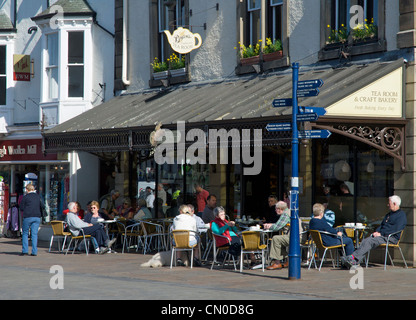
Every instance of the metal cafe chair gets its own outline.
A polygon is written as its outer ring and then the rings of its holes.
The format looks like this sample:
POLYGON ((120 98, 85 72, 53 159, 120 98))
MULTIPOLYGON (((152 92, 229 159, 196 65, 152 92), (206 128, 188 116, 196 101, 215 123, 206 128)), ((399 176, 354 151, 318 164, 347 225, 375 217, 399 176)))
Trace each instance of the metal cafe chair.
MULTIPOLYGON (((171 233, 173 239, 172 244, 171 262, 170 267, 172 269, 173 260, 175 259, 175 267, 176 265, 176 259, 173 257, 176 257, 175 252, 180 251, 190 251, 191 253, 191 270, 193 266, 193 253, 195 246, 199 246, 200 242, 196 243, 197 244, 191 245, 189 243, 189 239, 191 234, 197 234, 197 232, 190 230, 173 230, 171 233)), ((199 253, 200 255, 200 251, 199 249, 199 253)))
POLYGON ((82 235, 76 236, 72 236, 66 252, 65 255, 67 254, 71 246, 72 241, 75 240, 75 241, 72 253, 73 254, 78 244, 79 240, 85 241, 84 242, 86 253, 86 255, 88 255, 90 240, 91 242, 91 235, 85 235, 83 229, 78 229, 82 235), (88 247, 87 244, 87 240, 89 240, 88 243, 88 247))
POLYGON ((234 267, 234 270, 237 270, 235 261, 234 256, 233 256, 227 251, 230 247, 229 245, 225 246, 217 247, 216 242, 216 237, 219 237, 226 238, 229 243, 230 244, 229 239, 223 235, 213 234, 211 228, 206 231, 209 232, 208 235, 212 240, 213 255, 213 259, 211 267, 211 271, 213 268, 215 263, 220 263, 217 261, 217 257, 220 252, 224 252, 225 254, 222 264, 222 268, 224 266, 225 262, 225 261, 229 260, 228 261, 232 258, 234 267))
MULTIPOLYGON (((390 259, 392 266, 394 266, 393 260, 389 252, 389 247, 395 249, 393 248, 398 248, 400 252, 402 258, 405 265, 405 268, 408 268, 407 264, 402 251, 400 247, 400 243, 404 230, 402 230, 388 235, 388 239, 386 244, 382 244, 378 247, 385 247, 385 255, 384 266, 384 270, 386 270, 387 256, 388 255, 390 259), (400 237, 398 242, 396 244, 390 243, 390 240, 393 235, 397 234, 400 233, 400 237)), ((366 262, 366 268, 368 268, 369 257, 370 255, 370 250, 367 255, 366 262)))
MULTIPOLYGON (((319 268, 319 272, 320 271, 323 263, 324 262, 327 251, 331 252, 330 253, 333 266, 335 269, 335 265, 334 260, 332 254, 332 250, 336 249, 337 254, 338 256, 338 249, 340 249, 344 250, 344 243, 343 245, 342 237, 340 237, 341 241, 341 245, 330 246, 328 247, 324 245, 322 241, 321 234, 327 234, 333 236, 338 236, 335 234, 329 233, 329 232, 314 230, 309 230, 311 236, 315 245, 313 250, 312 255, 308 269, 309 270, 312 264, 313 261, 316 269, 316 261, 315 254, 317 250, 324 250, 324 251, 319 268)), ((345 251, 344 251, 344 255, 345 255, 345 251)))

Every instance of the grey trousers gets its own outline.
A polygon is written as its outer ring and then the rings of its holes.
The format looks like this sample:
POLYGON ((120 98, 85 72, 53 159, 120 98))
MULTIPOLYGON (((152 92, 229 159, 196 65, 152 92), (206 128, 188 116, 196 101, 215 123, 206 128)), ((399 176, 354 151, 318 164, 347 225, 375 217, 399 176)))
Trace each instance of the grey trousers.
MULTIPOLYGON (((367 253, 371 250, 377 247, 382 244, 386 244, 387 242, 387 237, 382 236, 374 237, 370 236, 370 237, 364 239, 361 243, 359 247, 352 254, 358 261, 362 261, 362 260, 367 253)), ((389 243, 394 244, 395 244, 399 241, 396 239, 391 237, 389 243)))

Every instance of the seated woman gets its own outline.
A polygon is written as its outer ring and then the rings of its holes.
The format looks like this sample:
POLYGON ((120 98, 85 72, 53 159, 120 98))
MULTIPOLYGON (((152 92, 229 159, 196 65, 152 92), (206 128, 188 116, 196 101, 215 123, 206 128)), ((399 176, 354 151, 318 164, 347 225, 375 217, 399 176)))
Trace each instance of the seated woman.
MULTIPOLYGON (((97 245, 96 251, 101 254, 105 253, 109 250, 116 240, 116 238, 110 241, 106 233, 101 224, 95 224, 85 222, 77 216, 77 207, 75 202, 70 202, 68 205, 69 212, 68 212, 66 221, 67 221, 70 232, 75 236, 78 236, 80 233, 80 229, 82 229, 85 235, 90 235, 96 239, 97 245)), ((91 205, 91 210, 95 210, 98 206, 91 205)))
POLYGON ((215 207, 213 211, 215 218, 210 224, 211 229, 215 238, 218 247, 226 246, 230 245, 229 253, 235 257, 240 256, 241 252, 241 243, 240 239, 237 234, 237 229, 234 221, 227 221, 225 218, 225 212, 224 208, 220 206, 221 207, 215 207), (225 238, 216 236, 214 235, 221 235, 227 237, 225 238))
MULTIPOLYGON (((173 221, 172 230, 188 230, 192 231, 189 236, 189 245, 192 246, 197 244, 199 240, 199 236, 197 233, 197 228, 196 221, 191 215, 189 207, 186 205, 181 205, 179 208, 179 215, 176 216, 173 221)), ((183 253, 179 251, 178 256, 177 265, 184 265, 181 254, 183 253)), ((194 251, 194 257, 198 257, 199 253, 198 246, 195 246, 194 251)), ((194 265, 199 266, 201 265, 199 260, 196 258, 194 258, 194 265)))
POLYGON ((125 198, 121 206, 118 207, 118 215, 128 220, 133 218, 134 212, 134 210, 131 205, 131 201, 129 198, 125 198))
POLYGON ((138 203, 137 212, 133 217, 133 220, 137 220, 136 221, 144 219, 152 219, 152 215, 151 211, 147 208, 147 204, 145 199, 139 199, 138 203))
POLYGON ((334 236, 325 234, 321 234, 322 241, 325 246, 333 246, 341 244, 341 239, 338 237, 342 237, 342 240, 345 245, 345 252, 347 256, 351 254, 354 250, 354 245, 352 239, 346 236, 340 231, 329 226, 328 222, 324 218, 325 206, 319 203, 313 204, 313 217, 310 221, 309 226, 309 230, 313 230, 324 231, 334 234, 334 236))
POLYGON ((94 225, 99 223, 98 219, 103 219, 108 220, 107 214, 106 216, 105 213, 101 211, 99 211, 99 203, 96 201, 91 201, 89 204, 89 205, 91 212, 88 211, 85 215, 84 218, 84 222, 90 223, 94 225))

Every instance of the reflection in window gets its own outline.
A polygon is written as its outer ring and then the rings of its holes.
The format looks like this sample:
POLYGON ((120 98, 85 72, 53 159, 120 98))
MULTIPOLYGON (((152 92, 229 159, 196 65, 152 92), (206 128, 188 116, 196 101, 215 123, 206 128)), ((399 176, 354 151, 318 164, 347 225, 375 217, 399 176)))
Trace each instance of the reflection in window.
POLYGON ((334 211, 336 216, 336 225, 340 225, 346 222, 359 222, 367 224, 372 227, 376 228, 387 211, 386 203, 394 191, 394 159, 383 152, 363 143, 334 134, 322 144, 315 144, 316 148, 315 156, 316 160, 316 179, 315 202, 328 203, 328 209, 334 211), (348 188, 350 195, 344 193, 345 186, 348 188))

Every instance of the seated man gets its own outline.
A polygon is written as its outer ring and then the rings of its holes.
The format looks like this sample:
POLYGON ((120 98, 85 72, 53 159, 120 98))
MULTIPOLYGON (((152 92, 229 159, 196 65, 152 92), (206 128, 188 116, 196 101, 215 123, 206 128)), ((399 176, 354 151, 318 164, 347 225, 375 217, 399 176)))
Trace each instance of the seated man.
POLYGON ((309 230, 325 231, 334 234, 334 236, 322 233, 321 234, 322 241, 325 246, 335 246, 341 244, 341 239, 338 237, 342 237, 342 241, 345 245, 345 249, 346 255, 350 255, 353 252, 354 248, 353 240, 345 235, 340 231, 329 226, 328 222, 324 218, 325 206, 319 203, 313 204, 313 217, 310 221, 309 226, 309 230))
POLYGON ((66 221, 67 221, 70 231, 74 236, 78 236, 80 233, 79 229, 82 229, 85 235, 90 235, 95 238, 99 248, 96 248, 96 252, 102 254, 107 252, 111 247, 117 239, 109 240, 107 235, 101 224, 93 224, 82 221, 77 215, 77 207, 75 202, 70 202, 68 205, 69 212, 68 212, 66 221))
MULTIPOLYGON (((396 232, 401 231, 405 228, 407 221, 406 214, 400 209, 401 199, 398 195, 390 196, 388 205, 390 210, 384 218, 381 224, 371 236, 362 241, 359 248, 343 259, 343 263, 347 268, 351 268, 352 266, 359 265, 360 262, 368 252, 382 244, 387 244, 388 235, 396 232)), ((400 232, 390 237, 390 243, 397 244, 400 238, 400 232)))
POLYGON ((263 225, 265 230, 268 230, 276 232, 280 230, 287 231, 285 230, 286 226, 290 223, 290 211, 287 206, 287 203, 283 201, 280 201, 276 203, 275 207, 275 211, 277 215, 278 219, 275 223, 266 223, 263 225))
MULTIPOLYGON (((290 266, 287 258, 288 256, 290 240, 290 233, 289 233, 285 235, 277 235, 273 236, 270 248, 270 258, 272 259, 270 265, 265 269, 270 270, 277 270, 290 266), (286 262, 282 263, 285 258, 286 262)), ((299 231, 300 239, 303 230, 302 223, 300 219, 298 219, 299 223, 299 231)))

